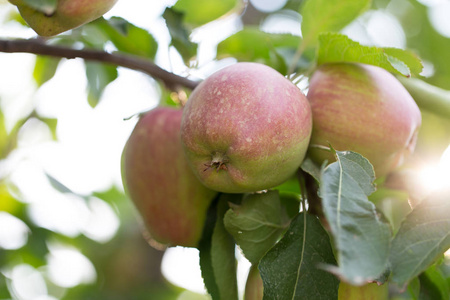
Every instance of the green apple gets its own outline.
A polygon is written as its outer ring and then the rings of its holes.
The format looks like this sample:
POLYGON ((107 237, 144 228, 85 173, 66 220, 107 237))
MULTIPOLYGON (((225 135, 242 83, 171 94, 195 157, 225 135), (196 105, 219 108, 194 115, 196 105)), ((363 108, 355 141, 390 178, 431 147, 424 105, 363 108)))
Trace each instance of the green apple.
POLYGON ((387 283, 380 285, 376 283, 369 283, 362 286, 353 286, 342 281, 339 285, 338 296, 338 300, 389 300, 388 291, 388 285, 387 283))
POLYGON ((181 130, 182 142, 187 159, 193 171, 203 184, 214 190, 230 193, 254 192, 271 188, 280 184, 288 179, 296 172, 303 160, 309 143, 312 123, 309 103, 299 88, 272 68, 258 63, 237 63, 218 71, 202 82, 192 93, 184 109, 181 130))
POLYGON ((124 148, 122 159, 122 177, 126 193, 134 203, 143 220, 152 241, 168 246, 177 246, 196 247, 201 237, 208 208, 211 202, 217 193, 204 187, 193 174, 185 159, 180 140, 180 126, 182 114, 181 110, 170 108, 156 108, 142 116, 131 134, 124 148))
POLYGON ((9 0, 12 4, 16 5, 21 15, 28 25, 40 35, 43 36, 53 36, 63 32, 80 26, 96 19, 100 17, 111 9, 118 0, 56 0, 57 2, 55 7, 47 6, 47 7, 35 5, 34 6, 32 0, 9 0))
POLYGON ((348 150, 358 152, 371 162, 378 177, 384 176, 401 165, 414 150, 418 133, 421 123, 421 113, 416 103, 399 81, 392 74, 381 68, 368 65, 348 63, 334 63, 320 66, 311 77, 307 97, 311 105, 313 116, 313 128, 309 154, 314 161, 321 163, 326 159, 330 161, 334 160, 331 152, 326 150, 331 145, 334 149, 343 151, 348 150))
POLYGON ((264 292, 263 282, 258 269, 258 265, 252 265, 249 271, 245 287, 244 298, 244 300, 262 300, 263 298, 263 290, 264 292))

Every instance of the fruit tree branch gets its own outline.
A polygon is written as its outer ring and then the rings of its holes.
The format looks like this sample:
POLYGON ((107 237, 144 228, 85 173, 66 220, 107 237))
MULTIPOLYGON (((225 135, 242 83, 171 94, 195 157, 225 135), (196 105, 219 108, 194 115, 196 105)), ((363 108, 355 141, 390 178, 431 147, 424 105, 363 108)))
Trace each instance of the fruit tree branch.
POLYGON ((37 39, 17 40, 10 40, 0 39, 0 52, 11 53, 30 53, 38 55, 42 55, 69 59, 78 58, 110 64, 140 71, 164 82, 167 87, 171 89, 176 89, 179 85, 193 90, 197 86, 198 82, 189 79, 167 71, 148 60, 134 56, 117 53, 111 53, 103 51, 90 49, 75 49, 67 47, 51 45, 45 43, 37 39))
POLYGON ((450 91, 442 89, 427 83, 426 82, 416 78, 406 78, 398 76, 397 77, 409 92, 416 102, 420 108, 431 112, 445 118, 450 119, 450 91))

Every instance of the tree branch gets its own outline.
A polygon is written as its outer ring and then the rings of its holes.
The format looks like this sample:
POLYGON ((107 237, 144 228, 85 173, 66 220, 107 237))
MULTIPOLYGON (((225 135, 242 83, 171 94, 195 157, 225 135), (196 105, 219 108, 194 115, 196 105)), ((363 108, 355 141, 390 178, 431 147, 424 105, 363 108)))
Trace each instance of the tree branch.
POLYGON ((415 78, 405 78, 402 76, 397 76, 397 77, 414 99, 420 108, 428 111, 445 118, 450 119, 450 91, 446 90, 440 88, 427 83, 421 79, 415 78))
POLYGON ((140 71, 162 81, 168 88, 176 90, 177 86, 182 86, 191 89, 195 88, 199 82, 191 80, 167 71, 147 60, 134 56, 117 53, 110 53, 103 51, 88 49, 75 49, 60 46, 50 45, 36 39, 20 40, 8 40, 0 39, 0 52, 11 53, 27 53, 71 59, 76 58, 81 58, 87 60, 105 63, 140 71))

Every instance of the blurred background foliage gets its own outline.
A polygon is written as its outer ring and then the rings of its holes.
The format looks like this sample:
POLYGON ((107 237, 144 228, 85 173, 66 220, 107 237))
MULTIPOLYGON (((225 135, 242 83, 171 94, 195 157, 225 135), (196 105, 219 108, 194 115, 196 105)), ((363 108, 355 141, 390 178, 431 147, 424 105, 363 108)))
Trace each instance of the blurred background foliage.
MULTIPOLYGON (((189 90, 172 90, 156 79, 132 76, 121 68, 90 62, 80 63, 80 67, 55 58, 27 56, 24 66, 5 64, 12 54, 0 54, 0 73, 2 79, 8 78, 13 70, 19 74, 12 77, 17 81, 11 89, 0 83, 0 299, 199 299, 200 295, 186 292, 167 280, 161 272, 161 261, 165 252, 148 246, 130 201, 125 197, 120 181, 120 152, 137 119, 122 120, 153 107, 160 102, 172 105, 189 94, 189 90), (47 91, 58 85, 55 81, 59 77, 85 91, 84 99, 73 100, 86 103, 81 114, 66 121, 70 112, 60 116, 44 106, 57 102, 45 101, 46 97, 59 98, 63 105, 72 100, 69 90, 58 90, 58 95, 47 91), (67 127, 67 121, 76 127, 64 135, 64 146, 47 155, 63 155, 56 163, 73 177, 65 175, 30 153, 48 150, 40 145, 62 143, 61 125, 67 127), (109 172, 115 174, 86 188, 78 188, 69 178, 81 180, 93 172, 95 177, 109 172), (102 172, 94 170, 105 165, 94 163, 103 154, 113 152, 102 172), (105 123, 98 132, 92 127, 78 130, 77 126, 84 123, 90 126, 105 123), (112 114, 117 127, 108 128, 111 109, 121 112, 112 114), (90 130, 96 131, 97 137, 84 140, 82 135, 90 130), (81 152, 63 152, 75 144, 81 152), (84 71, 85 79, 67 77, 72 73, 78 76, 84 71), (115 91, 121 96, 118 104, 112 100, 115 91), (138 77, 142 84, 127 84, 138 77), (119 133, 113 132, 119 127, 123 128, 119 133), (67 141, 76 136, 73 143, 67 141)), ((107 49, 145 58, 175 73, 197 80, 205 77, 220 67, 235 61, 257 61, 271 66, 285 74, 301 39, 299 7, 303 4, 301 0, 282 1, 201 1, 189 0, 165 1, 156 8, 139 0, 126 3, 122 0, 121 5, 101 19, 46 41, 50 43, 78 48, 107 49), (130 11, 146 8, 156 27, 148 28, 133 18, 133 14, 121 14, 125 6, 134 6, 130 11)), ((435 0, 373 0, 371 9, 346 27, 343 32, 363 44, 411 49, 423 59, 425 68, 420 79, 450 91, 450 2, 435 0)), ((404 169, 435 165, 450 142, 450 120, 423 110, 423 122, 413 164, 404 169)), ((0 4, 1 17, 0 38, 34 37, 13 6, 3 0, 0 4)), ((309 70, 312 53, 306 54, 296 67, 301 71, 309 70)), ((400 207, 398 220, 409 210, 404 200, 395 204, 400 207)))

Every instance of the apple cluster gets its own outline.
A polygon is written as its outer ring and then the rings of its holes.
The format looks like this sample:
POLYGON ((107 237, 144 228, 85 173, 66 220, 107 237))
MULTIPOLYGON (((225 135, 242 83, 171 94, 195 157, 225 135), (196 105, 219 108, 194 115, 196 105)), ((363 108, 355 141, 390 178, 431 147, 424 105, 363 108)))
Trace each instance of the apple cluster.
POLYGON ((201 83, 192 93, 183 109, 159 107, 141 116, 125 147, 122 162, 123 180, 126 191, 139 211, 152 240, 165 246, 197 246, 202 234, 209 205, 219 193, 252 193, 274 188, 294 176, 307 155, 319 164, 335 159, 329 149, 356 151, 370 160, 378 177, 384 176, 401 165, 407 156, 413 151, 421 121, 420 111, 413 99, 392 74, 378 67, 351 63, 326 64, 319 67, 311 77, 307 98, 292 82, 270 67, 256 63, 236 63, 213 74, 201 83))

